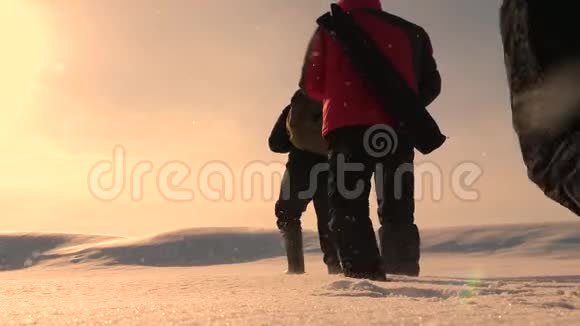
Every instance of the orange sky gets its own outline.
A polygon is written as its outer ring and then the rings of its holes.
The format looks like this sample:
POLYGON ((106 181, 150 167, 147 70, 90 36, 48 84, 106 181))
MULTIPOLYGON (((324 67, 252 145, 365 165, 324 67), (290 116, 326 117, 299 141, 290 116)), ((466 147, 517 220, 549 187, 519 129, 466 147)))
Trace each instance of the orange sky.
MULTIPOLYGON (((154 173, 145 177, 143 201, 131 201, 128 188, 117 201, 105 203, 92 198, 87 185, 87 173, 96 162, 111 158, 114 145, 121 144, 126 149, 128 169, 143 160, 152 161, 155 174, 166 162, 180 160, 190 166, 193 173, 185 183, 194 188, 198 170, 209 161, 221 161, 231 167, 237 177, 248 162, 260 161, 284 163, 284 157, 270 154, 265 143, 273 122, 296 88, 306 43, 314 28, 313 20, 327 8, 328 0, 249 0, 243 1, 157 0, 93 1, 3 0, 0 5, 0 40, 3 54, 0 60, 0 132, 3 157, 0 163, 0 230, 33 230, 124 234, 133 235, 196 226, 235 226, 274 227, 273 200, 256 199, 243 201, 237 192, 233 201, 211 202, 198 195, 193 201, 182 203, 168 202, 155 188, 154 173)), ((444 171, 445 191, 442 201, 420 200, 416 218, 422 226, 571 220, 571 214, 544 198, 538 189, 527 181, 510 121, 508 94, 498 31, 498 1, 460 0, 398 0, 383 2, 385 8, 423 25, 431 34, 444 81, 444 93, 431 109, 451 141, 438 153, 417 160, 435 162, 444 171), (478 163, 485 173, 475 185, 482 197, 476 202, 463 202, 450 194, 450 170, 465 160, 478 163)), ((310 211, 305 224, 312 229, 315 224, 310 211)))

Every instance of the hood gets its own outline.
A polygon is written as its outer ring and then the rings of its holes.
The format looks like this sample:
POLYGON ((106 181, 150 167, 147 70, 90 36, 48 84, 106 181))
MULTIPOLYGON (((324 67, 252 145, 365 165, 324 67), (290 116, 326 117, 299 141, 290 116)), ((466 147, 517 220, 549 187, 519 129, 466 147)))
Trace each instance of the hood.
POLYGON ((367 9, 372 9, 381 10, 382 8, 380 0, 338 0, 338 4, 343 10, 347 11, 364 8, 367 9))

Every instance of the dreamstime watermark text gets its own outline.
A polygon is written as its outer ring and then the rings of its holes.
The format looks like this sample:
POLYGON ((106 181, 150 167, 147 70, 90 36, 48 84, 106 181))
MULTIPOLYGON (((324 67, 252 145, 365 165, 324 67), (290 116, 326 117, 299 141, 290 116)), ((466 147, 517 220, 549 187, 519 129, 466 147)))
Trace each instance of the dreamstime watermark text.
MULTIPOLYGON (((88 174, 87 181, 89 193, 98 200, 107 202, 114 201, 128 194, 131 201, 138 202, 142 201, 152 188, 162 199, 173 202, 193 202, 197 200, 216 202, 251 201, 256 200, 271 201, 296 195, 290 187, 289 179, 296 177, 285 171, 286 162, 267 162, 258 160, 250 161, 234 166, 224 161, 209 161, 195 169, 185 162, 176 160, 157 165, 148 160, 139 161, 129 166, 127 162, 127 148, 117 144, 113 149, 111 159, 100 161, 94 164, 88 174)), ((379 197, 386 193, 398 199, 402 197, 409 182, 409 176, 414 177, 414 196, 416 200, 428 199, 441 202, 447 195, 463 201, 476 201, 480 199, 480 193, 477 189, 477 183, 483 175, 483 168, 474 161, 459 162, 446 171, 437 163, 429 161, 422 162, 393 164, 376 164, 372 172, 375 180, 389 180, 389 182, 376 182, 376 192, 379 197)), ((333 169, 335 186, 344 198, 353 199, 361 195, 365 187, 363 180, 352 181, 351 175, 364 172, 367 167, 363 163, 349 161, 345 156, 337 155, 333 163, 333 169)), ((368 156, 377 159, 381 163, 381 158, 396 154, 400 146, 396 133, 388 127, 378 126, 368 130, 364 138, 364 149, 368 156)), ((311 199, 322 181, 326 183, 327 178, 321 177, 329 172, 330 163, 320 163, 311 166, 309 171, 300 173, 300 177, 307 176, 306 189, 301 189, 297 196, 311 199)))

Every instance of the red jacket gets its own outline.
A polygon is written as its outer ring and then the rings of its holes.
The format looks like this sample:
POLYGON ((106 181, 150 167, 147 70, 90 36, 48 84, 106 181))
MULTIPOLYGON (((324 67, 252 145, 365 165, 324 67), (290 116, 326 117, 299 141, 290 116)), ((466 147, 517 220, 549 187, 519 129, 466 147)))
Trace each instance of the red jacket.
MULTIPOLYGON (((300 85, 310 97, 322 101, 324 105, 323 116, 323 136, 336 129, 351 126, 370 126, 378 124, 386 124, 393 125, 394 121, 379 102, 370 92, 365 83, 358 75, 337 43, 325 32, 319 29, 315 33, 311 41, 307 52, 300 85)), ((431 43, 427 34, 423 29, 398 17, 386 14, 379 16, 359 9, 370 9, 381 11, 380 0, 341 0, 338 4, 346 11, 350 11, 356 21, 378 45, 402 75, 412 89, 416 91, 426 105, 430 103, 439 95, 441 80, 432 53, 431 43)))

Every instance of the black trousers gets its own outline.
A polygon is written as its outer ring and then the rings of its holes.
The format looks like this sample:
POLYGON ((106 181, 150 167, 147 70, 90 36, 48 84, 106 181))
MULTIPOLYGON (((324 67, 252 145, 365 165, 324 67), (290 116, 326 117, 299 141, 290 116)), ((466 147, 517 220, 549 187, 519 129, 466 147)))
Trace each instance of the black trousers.
POLYGON ((301 218, 310 202, 313 202, 316 214, 321 248, 324 256, 324 262, 328 265, 335 265, 339 264, 338 250, 336 240, 334 234, 330 230, 329 226, 330 218, 328 196, 328 163, 326 157, 318 156, 313 160, 312 154, 304 155, 291 153, 283 179, 279 198, 275 207, 275 212, 277 219, 277 226, 282 232, 297 228, 301 228, 301 218))
POLYGON ((329 196, 331 216, 331 229, 336 231, 340 256, 345 273, 358 274, 376 273, 385 270, 370 217, 369 198, 373 175, 378 199, 378 213, 381 225, 380 235, 386 229, 388 234, 394 227, 415 228, 414 223, 414 173, 413 168, 414 150, 408 139, 401 135, 396 135, 396 149, 391 140, 391 150, 383 156, 376 153, 369 153, 369 144, 365 144, 368 127, 352 127, 335 130, 329 136, 330 149, 329 160, 330 165, 329 176, 329 196))

